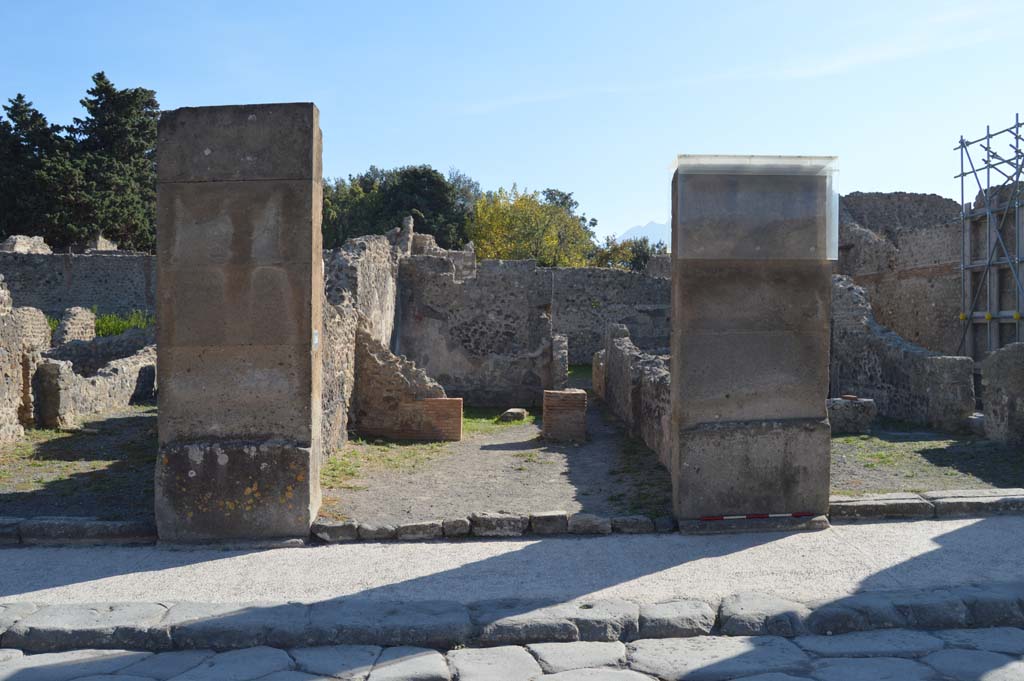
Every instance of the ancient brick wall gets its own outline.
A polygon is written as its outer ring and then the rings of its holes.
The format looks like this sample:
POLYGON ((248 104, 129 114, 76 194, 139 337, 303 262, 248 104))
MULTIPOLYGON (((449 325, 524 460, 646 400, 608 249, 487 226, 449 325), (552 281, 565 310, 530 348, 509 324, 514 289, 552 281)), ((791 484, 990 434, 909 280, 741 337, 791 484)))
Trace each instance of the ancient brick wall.
POLYGON ((961 331, 958 317, 961 305, 960 272, 961 235, 960 208, 956 202, 936 195, 904 193, 857 193, 842 196, 840 220, 840 257, 836 272, 853 277, 853 281, 867 290, 878 322, 894 330, 901 336, 930 350, 944 354, 957 354, 961 331))
POLYGON ((116 252, 84 254, 28 254, 0 252, 0 270, 17 305, 38 308, 48 315, 60 317, 65 309, 76 306, 90 309, 94 307, 101 313, 116 313, 125 314, 135 310, 151 311, 155 309, 156 282, 154 255, 116 252))
POLYGON ((961 429, 976 407, 972 376, 973 364, 970 358, 940 355, 908 341, 876 321, 866 292, 846 276, 833 276, 831 368, 831 395, 849 394, 874 399, 881 415, 953 431, 961 429))

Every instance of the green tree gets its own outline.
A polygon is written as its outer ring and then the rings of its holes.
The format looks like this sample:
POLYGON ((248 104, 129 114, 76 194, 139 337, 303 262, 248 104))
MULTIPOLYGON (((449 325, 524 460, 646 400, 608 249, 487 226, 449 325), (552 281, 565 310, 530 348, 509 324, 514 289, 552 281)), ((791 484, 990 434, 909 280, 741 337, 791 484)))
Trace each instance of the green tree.
POLYGON ((477 255, 482 258, 513 259, 534 259, 542 266, 576 267, 584 265, 593 247, 592 234, 564 202, 550 199, 549 195, 538 192, 520 192, 514 184, 510 192, 502 188, 495 192, 489 192, 477 201, 472 220, 467 228, 468 235, 475 244, 477 255))
POLYGON ((59 195, 47 192, 41 174, 44 164, 65 146, 60 126, 51 125, 23 94, 19 94, 3 107, 6 119, 0 117, 0 238, 15 234, 42 235, 46 233, 50 214, 54 211, 59 195))
POLYGON ((65 217, 71 238, 79 243, 100 233, 125 247, 146 250, 153 249, 156 192, 155 153, 159 108, 154 91, 143 88, 117 89, 103 72, 93 75, 93 86, 81 102, 86 111, 86 117, 75 119, 69 131, 75 141, 74 162, 61 170, 66 181, 87 195, 67 206, 65 217), (81 184, 75 186, 75 179, 81 179, 81 184))
POLYGON ((56 249, 79 245, 101 233, 124 247, 151 251, 154 245, 155 187, 154 152, 159 111, 154 91, 141 88, 118 89, 102 72, 93 75, 93 86, 81 102, 87 115, 75 119, 71 126, 53 126, 20 94, 3 107, 8 120, 0 120, 0 235, 17 233, 43 236, 56 249))
POLYGON ((402 218, 409 215, 414 218, 414 231, 433 235, 442 247, 455 249, 466 242, 466 225, 476 198, 480 195, 479 185, 466 175, 453 169, 447 178, 430 166, 418 165, 385 170, 372 166, 363 173, 325 182, 323 226, 325 244, 329 247, 338 245, 347 239, 368 234, 382 234, 401 225, 402 218))
POLYGON ((668 254, 667 246, 660 241, 652 245, 648 237, 644 237, 629 239, 620 242, 613 236, 607 236, 603 246, 596 247, 591 256, 590 261, 593 266, 606 267, 642 272, 646 267, 648 262, 653 255, 668 254))

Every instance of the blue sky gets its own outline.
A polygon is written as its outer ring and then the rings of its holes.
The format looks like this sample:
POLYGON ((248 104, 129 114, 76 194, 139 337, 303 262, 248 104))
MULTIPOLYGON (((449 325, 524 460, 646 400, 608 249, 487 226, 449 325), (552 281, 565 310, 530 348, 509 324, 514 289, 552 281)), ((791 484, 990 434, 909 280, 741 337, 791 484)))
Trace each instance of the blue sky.
POLYGON ((979 135, 987 124, 1004 128, 1024 106, 1018 75, 1024 3, 1004 0, 961 2, 601 2, 263 2, 8 2, 0 4, 4 37, 0 95, 5 99, 23 91, 53 122, 66 122, 76 115, 91 74, 102 69, 120 87, 139 85, 155 89, 162 107, 310 100, 320 107, 326 175, 343 176, 369 167, 427 163, 443 171, 457 166, 484 186, 556 187, 574 193, 587 213, 598 218, 601 235, 668 218, 670 172, 677 153, 762 153, 839 155, 841 191, 918 191, 958 198, 956 141, 960 134, 979 135))

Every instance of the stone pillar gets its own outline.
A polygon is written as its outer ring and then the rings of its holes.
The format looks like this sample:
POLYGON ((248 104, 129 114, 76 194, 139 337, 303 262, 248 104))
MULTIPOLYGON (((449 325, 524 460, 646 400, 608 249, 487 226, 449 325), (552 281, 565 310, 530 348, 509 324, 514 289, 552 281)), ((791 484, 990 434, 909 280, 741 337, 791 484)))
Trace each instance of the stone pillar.
POLYGON ((319 114, 313 103, 183 108, 161 114, 158 142, 157 260, 158 274, 159 455, 156 472, 156 517, 161 540, 187 542, 240 538, 305 537, 320 505, 321 311, 324 286, 321 241, 322 171, 319 114))
POLYGON ((681 157, 673 182, 672 311, 672 468, 674 509, 682 527, 712 529, 708 519, 753 514, 825 514, 829 508, 830 430, 827 418, 831 259, 836 258, 837 200, 832 191, 833 157, 681 157))

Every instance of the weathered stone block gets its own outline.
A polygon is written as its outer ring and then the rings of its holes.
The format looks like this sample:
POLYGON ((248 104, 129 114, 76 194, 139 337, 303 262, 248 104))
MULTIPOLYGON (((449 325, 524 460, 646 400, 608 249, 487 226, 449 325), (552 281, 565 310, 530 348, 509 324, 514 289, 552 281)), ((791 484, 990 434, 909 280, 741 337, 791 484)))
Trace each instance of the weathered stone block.
POLYGON ((587 399, 586 391, 579 389, 567 389, 565 390, 545 390, 543 401, 543 437, 553 440, 582 442, 586 441, 586 421, 587 399))
POLYGON ((826 514, 829 508, 830 430, 827 420, 801 420, 710 423, 679 432, 679 459, 676 486, 676 511, 679 518, 700 518, 704 516, 788 513, 826 514))
POLYGON ((878 412, 875 401, 871 399, 832 398, 827 401, 828 416, 833 435, 854 434, 863 434, 869 432, 872 423, 878 412))
POLYGON ((313 103, 290 103, 186 108, 162 112, 158 134, 158 181, 163 182, 265 180, 322 178, 321 137, 319 129, 319 112, 313 103))
POLYGON ((483 512, 470 515, 469 519, 472 527, 472 534, 476 536, 493 537, 502 537, 521 536, 529 526, 529 517, 523 515, 495 512, 483 512))
POLYGON ((548 535, 563 534, 568 532, 568 514, 563 511, 553 511, 533 514, 530 517, 530 529, 534 534, 543 535, 548 535))
POLYGON ((161 446, 156 475, 156 515, 161 541, 190 542, 256 537, 269 538, 306 537, 320 504, 319 486, 310 484, 311 478, 318 481, 320 456, 307 447, 300 447, 283 440, 219 441, 161 446))

